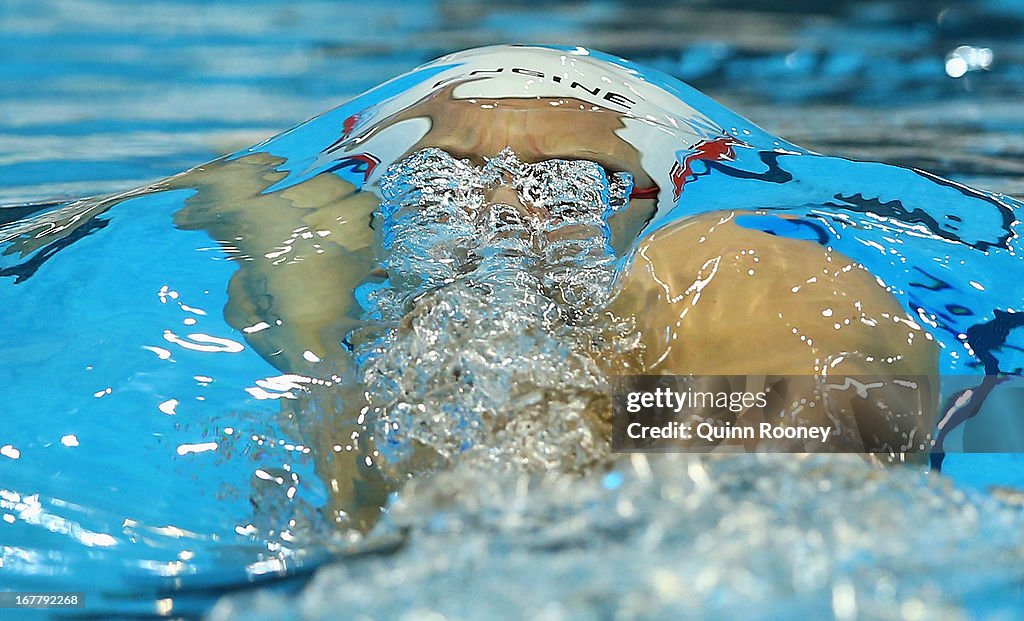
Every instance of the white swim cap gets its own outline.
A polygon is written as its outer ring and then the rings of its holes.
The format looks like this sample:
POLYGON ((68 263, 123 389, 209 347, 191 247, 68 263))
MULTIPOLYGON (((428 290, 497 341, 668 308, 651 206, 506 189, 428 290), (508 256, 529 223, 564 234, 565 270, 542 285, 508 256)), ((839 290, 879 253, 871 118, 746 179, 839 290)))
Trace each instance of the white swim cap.
POLYGON ((431 129, 428 118, 408 118, 397 123, 385 123, 434 94, 446 89, 454 99, 575 99, 621 115, 623 127, 615 133, 637 151, 642 169, 656 184, 650 197, 658 196, 658 212, 665 213, 675 206, 694 159, 732 159, 734 147, 775 139, 705 96, 669 76, 634 65, 628 61, 588 49, 506 45, 473 49, 445 56, 379 86, 352 101, 254 149, 284 155, 289 161, 281 168, 291 173, 283 183, 284 187, 331 169, 360 187, 371 188, 387 166, 405 154, 431 129))

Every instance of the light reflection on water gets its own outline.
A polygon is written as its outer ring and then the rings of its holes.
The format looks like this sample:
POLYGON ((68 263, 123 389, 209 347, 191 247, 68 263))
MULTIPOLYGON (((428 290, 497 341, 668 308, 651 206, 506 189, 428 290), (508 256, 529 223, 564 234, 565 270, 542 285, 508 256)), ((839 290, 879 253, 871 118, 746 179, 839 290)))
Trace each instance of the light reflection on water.
MULTIPOLYGON (((901 27, 901 4, 876 4, 879 15, 841 4, 833 11, 858 20, 852 27, 828 14, 800 18, 663 5, 649 23, 686 23, 676 34, 618 27, 629 11, 608 3, 573 14, 576 5, 544 10, 544 23, 562 23, 565 31, 537 31, 537 17, 514 16, 472 5, 414 3, 403 10, 370 10, 300 2, 262 15, 233 6, 177 8, 162 4, 156 16, 125 24, 122 13, 100 2, 88 16, 66 2, 53 10, 4 8, 0 27, 9 35, 2 51, 12 56, 0 76, 9 86, 0 102, 0 200, 10 202, 99 193, 135 187, 261 139, 443 51, 511 38, 537 38, 606 49, 691 80, 779 135, 822 152, 918 166, 1010 195, 1024 192, 1019 158, 1024 130, 1016 113, 1021 51, 1016 38, 1021 17, 1007 16, 1007 30, 994 37, 980 27, 1002 17, 1000 4, 941 15, 938 6, 921 5, 937 25, 901 27), (337 26, 333 16, 342 13, 378 25, 390 19, 395 37, 337 26), (86 66, 38 60, 40 49, 50 46, 63 57, 109 61, 86 66), (988 66, 959 48, 960 42, 994 50, 988 66), (116 32, 136 28, 140 42, 123 42, 116 32), (439 15, 474 28, 452 33, 439 15), (954 80, 949 62, 962 57, 964 73, 954 80)), ((278 400, 291 399, 315 378, 281 374, 253 354, 221 317, 232 254, 195 232, 188 243, 161 244, 172 203, 155 204, 148 196, 142 209, 123 204, 102 221, 104 244, 86 237, 65 250, 30 287, 5 290, 2 304, 18 334, 0 335, 0 384, 18 389, 4 400, 5 433, 0 438, 3 533, 2 564, 6 586, 35 586, 33 574, 54 576, 48 587, 132 590, 139 575, 233 579, 301 566, 303 546, 290 531, 269 526, 316 522, 306 514, 326 495, 286 422, 278 420, 278 400), (287 515, 253 519, 252 497, 287 515), (94 256, 114 246, 114 261, 96 262, 94 256)))

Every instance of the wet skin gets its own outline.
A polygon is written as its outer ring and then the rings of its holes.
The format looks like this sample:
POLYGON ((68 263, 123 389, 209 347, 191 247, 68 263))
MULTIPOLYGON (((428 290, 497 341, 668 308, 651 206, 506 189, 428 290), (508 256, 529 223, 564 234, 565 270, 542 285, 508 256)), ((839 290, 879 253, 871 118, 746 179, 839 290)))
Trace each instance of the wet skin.
MULTIPOLYGON (((690 218, 655 232, 642 241, 612 308, 619 313, 636 316, 644 347, 637 366, 652 374, 747 375, 746 385, 732 388, 756 392, 770 386, 782 405, 807 400, 800 411, 800 425, 831 425, 839 419, 842 435, 827 449, 861 452, 885 445, 897 452, 906 443, 905 436, 916 439, 910 449, 921 451, 933 424, 938 397, 937 363, 938 349, 934 341, 865 268, 846 256, 809 241, 783 238, 737 225, 737 212, 716 212, 690 218), (815 398, 816 376, 824 375, 841 384, 845 378, 883 380, 887 385, 871 399, 858 398, 854 391, 830 392, 830 406, 815 398), (903 378, 918 382, 919 390, 903 389, 890 378, 903 378), (892 417, 887 410, 925 413, 921 417, 892 417)), ((766 419, 766 411, 754 408, 742 413, 739 422, 755 426, 766 419)))

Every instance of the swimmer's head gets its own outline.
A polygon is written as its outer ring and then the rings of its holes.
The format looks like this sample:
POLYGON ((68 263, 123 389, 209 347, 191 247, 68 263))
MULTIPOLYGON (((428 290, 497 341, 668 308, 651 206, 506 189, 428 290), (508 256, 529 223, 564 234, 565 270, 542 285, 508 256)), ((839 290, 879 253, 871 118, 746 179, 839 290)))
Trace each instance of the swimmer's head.
POLYGON ((673 203, 671 171, 680 154, 701 141, 723 135, 723 130, 679 98, 646 80, 642 75, 610 57, 598 57, 583 49, 566 50, 517 46, 501 46, 460 52, 440 59, 381 87, 382 94, 393 93, 346 120, 342 135, 323 155, 338 159, 357 152, 381 163, 365 176, 372 187, 388 165, 424 148, 435 147, 479 165, 510 148, 522 162, 533 163, 548 160, 584 160, 596 163, 610 173, 629 172, 634 182, 631 205, 612 222, 618 237, 631 237, 661 209, 669 209, 673 203))

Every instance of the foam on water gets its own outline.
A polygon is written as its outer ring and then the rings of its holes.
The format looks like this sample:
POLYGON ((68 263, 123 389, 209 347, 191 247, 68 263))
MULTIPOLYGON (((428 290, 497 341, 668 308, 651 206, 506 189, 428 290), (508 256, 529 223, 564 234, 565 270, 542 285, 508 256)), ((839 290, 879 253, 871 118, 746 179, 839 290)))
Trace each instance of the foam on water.
POLYGON ((1024 515, 990 497, 969 496, 942 480, 928 479, 907 468, 880 470, 853 456, 758 455, 754 456, 635 455, 606 474, 593 474, 583 479, 552 473, 534 476, 459 465, 452 471, 409 484, 377 533, 405 532, 405 544, 388 556, 341 563, 321 571, 298 599, 263 594, 222 600, 210 619, 326 619, 338 616, 372 619, 708 619, 741 618, 930 619, 1015 618, 1017 582, 1024 576, 1024 515))

